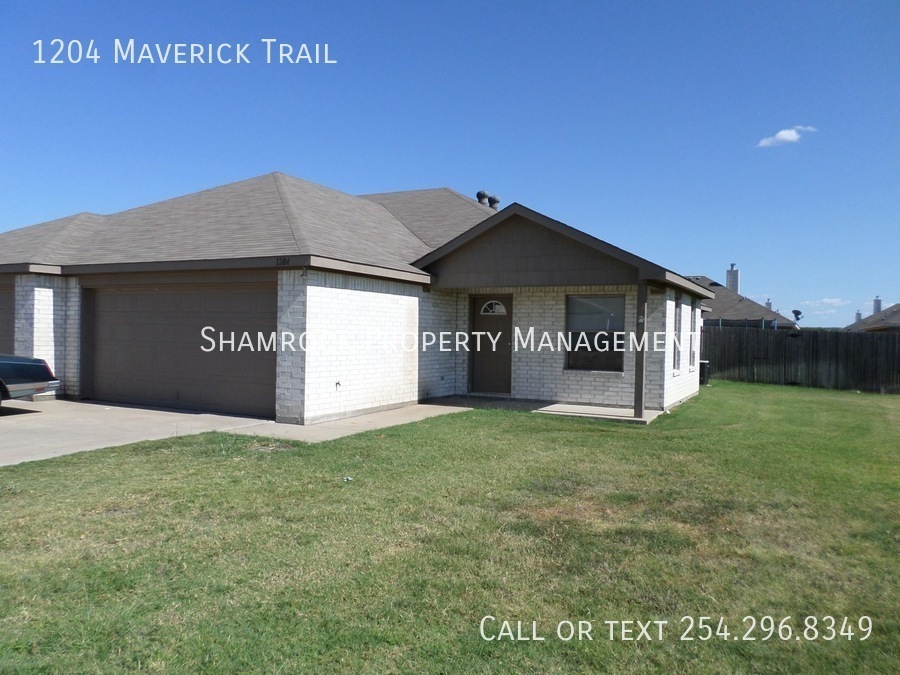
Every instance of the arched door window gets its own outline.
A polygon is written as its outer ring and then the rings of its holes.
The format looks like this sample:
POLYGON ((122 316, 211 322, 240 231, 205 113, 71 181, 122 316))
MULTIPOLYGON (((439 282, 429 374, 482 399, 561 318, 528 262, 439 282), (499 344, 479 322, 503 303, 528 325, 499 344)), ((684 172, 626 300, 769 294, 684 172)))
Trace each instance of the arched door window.
POLYGON ((495 300, 488 300, 482 307, 480 311, 480 315, 496 315, 500 316, 508 314, 506 308, 502 302, 495 300))

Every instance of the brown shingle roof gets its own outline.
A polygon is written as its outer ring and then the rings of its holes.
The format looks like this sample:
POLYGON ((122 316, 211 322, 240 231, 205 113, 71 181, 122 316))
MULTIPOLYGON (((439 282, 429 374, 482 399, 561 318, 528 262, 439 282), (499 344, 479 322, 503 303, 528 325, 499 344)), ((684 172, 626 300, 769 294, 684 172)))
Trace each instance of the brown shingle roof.
POLYGON ((886 308, 881 311, 852 324, 846 327, 845 330, 850 331, 875 332, 880 331, 900 331, 900 302, 886 308))
POLYGON ((421 273, 410 264, 443 242, 495 212, 473 200, 446 189, 403 192, 357 197, 278 172, 109 215, 82 214, 0 234, 0 264, 97 265, 101 264, 207 260, 302 255, 314 255, 350 262, 421 273))
POLYGON ((0 234, 0 264, 29 263, 58 265, 60 260, 68 260, 93 237, 95 231, 106 218, 98 214, 83 213, 0 234))
POLYGON ((704 301, 704 305, 709 307, 710 311, 704 314, 704 321, 712 322, 720 320, 724 323, 734 324, 741 322, 755 323, 762 325, 763 320, 767 324, 773 324, 776 320, 778 328, 796 328, 796 322, 752 300, 729 289, 725 286, 703 275, 685 277, 686 278, 714 292, 715 298, 704 301))
POLYGON ((415 265, 437 250, 460 245, 487 226, 520 212, 546 227, 618 257, 645 271, 649 276, 704 294, 703 289, 652 263, 516 204, 498 212, 453 190, 442 188, 355 196, 276 172, 105 216, 82 214, 0 234, 0 271, 16 271, 19 266, 40 265, 63 267, 63 273, 88 270, 97 272, 97 266, 176 267, 241 260, 243 264, 261 258, 309 257, 311 265, 330 263, 344 270, 365 266, 390 270, 394 277, 427 281, 427 275, 415 265))
POLYGON ((451 189, 445 188, 363 195, 362 197, 380 204, 404 224, 412 233, 429 247, 428 251, 435 249, 470 229, 487 218, 494 215, 496 211, 451 189))

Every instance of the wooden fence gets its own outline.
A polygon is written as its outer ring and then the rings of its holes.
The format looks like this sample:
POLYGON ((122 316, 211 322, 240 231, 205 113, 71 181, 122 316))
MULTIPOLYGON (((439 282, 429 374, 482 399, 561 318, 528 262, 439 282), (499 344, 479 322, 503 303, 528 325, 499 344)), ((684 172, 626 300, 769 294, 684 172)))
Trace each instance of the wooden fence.
POLYGON ((887 393, 900 393, 900 333, 865 333, 819 330, 768 330, 704 326, 702 335, 701 359, 710 361, 710 377, 731 380, 887 393))

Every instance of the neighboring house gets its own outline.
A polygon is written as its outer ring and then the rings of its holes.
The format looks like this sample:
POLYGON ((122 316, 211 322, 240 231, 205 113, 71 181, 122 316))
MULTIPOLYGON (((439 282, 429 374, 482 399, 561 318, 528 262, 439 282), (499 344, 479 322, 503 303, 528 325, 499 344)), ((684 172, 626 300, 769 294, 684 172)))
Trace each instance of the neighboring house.
POLYGON ((446 188, 354 196, 278 173, 274 173, 107 216, 85 213, 0 234, 0 350, 47 359, 61 380, 66 397, 261 416, 285 422, 308 424, 437 397, 470 393, 630 408, 640 417, 645 409, 665 410, 698 392, 700 303, 714 295, 694 282, 516 203, 498 211, 446 188), (581 350, 516 349, 515 329, 552 332, 572 331, 595 337, 600 330, 661 333, 658 351, 587 352, 581 350), (477 331, 501 335, 497 350, 397 348, 385 335, 477 331), (273 334, 279 338, 309 335, 306 349, 269 349, 255 338, 273 334), (214 327, 212 343, 226 350, 206 351, 205 327, 214 327), (252 336, 253 350, 240 347, 244 332, 252 336), (231 352, 227 340, 232 331, 236 338, 231 352))
POLYGON ((794 329, 798 327, 796 322, 748 298, 705 276, 686 276, 688 280, 714 293, 716 297, 703 301, 704 309, 703 326, 742 327, 766 329, 794 329))
POLYGON ((843 330, 858 332, 900 332, 900 303, 897 303, 856 322, 848 326, 843 330))

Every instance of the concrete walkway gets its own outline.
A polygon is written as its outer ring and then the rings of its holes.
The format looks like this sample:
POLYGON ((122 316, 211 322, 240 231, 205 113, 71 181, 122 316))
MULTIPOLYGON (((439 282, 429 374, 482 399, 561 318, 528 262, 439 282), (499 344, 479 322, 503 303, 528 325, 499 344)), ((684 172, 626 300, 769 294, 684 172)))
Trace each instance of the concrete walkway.
POLYGON ((516 401, 502 398, 452 397, 308 426, 281 424, 261 419, 90 402, 75 402, 49 399, 34 402, 6 401, 0 408, 0 466, 138 442, 215 431, 221 431, 245 435, 271 437, 312 443, 330 440, 366 431, 419 421, 430 417, 478 408, 517 410, 563 415, 571 415, 646 424, 659 414, 652 412, 643 419, 634 419, 627 410, 574 405, 516 401))
POLYGON ((55 457, 62 455, 150 440, 217 431, 311 442, 330 440, 364 431, 417 421, 430 417, 465 410, 466 407, 420 404, 309 426, 281 424, 260 419, 89 402, 76 402, 50 399, 35 402, 7 401, 0 407, 0 466, 55 457))
POLYGON ((270 421, 263 421, 256 424, 228 429, 231 433, 270 437, 314 443, 331 440, 366 431, 400 425, 454 412, 461 412, 472 408, 459 405, 449 405, 422 403, 347 418, 310 425, 281 424, 270 421))

